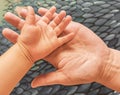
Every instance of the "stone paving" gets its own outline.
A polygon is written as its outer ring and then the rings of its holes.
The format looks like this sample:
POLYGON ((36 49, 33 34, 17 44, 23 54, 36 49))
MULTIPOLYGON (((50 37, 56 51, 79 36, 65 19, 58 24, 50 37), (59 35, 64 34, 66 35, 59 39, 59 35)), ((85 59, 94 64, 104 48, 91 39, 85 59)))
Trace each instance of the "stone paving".
MULTIPOLYGON (((68 14, 72 16, 74 21, 81 23, 85 25, 94 31, 98 36, 102 38, 107 45, 112 48, 114 48, 120 50, 120 0, 22 0, 21 2, 12 4, 9 4, 9 8, 6 10, 4 11, 14 11, 12 10, 16 7, 14 6, 32 5, 35 9, 37 13, 37 9, 41 7, 45 7, 48 8, 54 5, 55 6, 56 6, 58 10, 57 9, 58 13, 60 10, 66 10, 68 14)), ((120 95, 120 94, 97 83, 84 84, 84 85, 69 86, 55 85, 51 86, 39 87, 35 89, 31 88, 30 85, 31 82, 34 77, 40 74, 49 72, 55 70, 50 64, 42 60, 41 60, 37 62, 36 63, 20 82, 17 85, 13 91, 10 95, 120 95)), ((1 34, 0 37, 0 54, 1 54, 7 50, 12 44, 5 39, 1 34)), ((1 30, 5 27, 9 27, 18 32, 19 31, 8 24, 3 20, 2 22, 2 26, 0 26, 0 30, 1 30)))

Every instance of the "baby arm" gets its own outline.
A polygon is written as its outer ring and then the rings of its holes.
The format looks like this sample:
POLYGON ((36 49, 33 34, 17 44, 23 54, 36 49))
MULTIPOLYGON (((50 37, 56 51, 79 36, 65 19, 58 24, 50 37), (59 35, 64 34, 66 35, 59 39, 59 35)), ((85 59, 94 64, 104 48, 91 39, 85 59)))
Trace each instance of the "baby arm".
POLYGON ((47 12, 45 16, 43 16, 37 23, 35 20, 35 15, 33 9, 30 7, 28 7, 28 15, 27 15, 25 23, 22 29, 17 41, 15 45, 14 45, 0 57, 0 94, 3 95, 9 95, 9 94, 15 86, 26 73, 32 66, 34 62, 46 56, 58 47, 68 41, 72 39, 74 35, 73 33, 60 37, 58 37, 61 33, 64 28, 68 25, 71 20, 71 18, 69 17, 64 18, 65 16, 65 12, 61 12, 56 18, 51 21, 52 16, 56 10, 55 7, 53 7, 47 12), (56 20, 61 19, 58 21, 56 20))

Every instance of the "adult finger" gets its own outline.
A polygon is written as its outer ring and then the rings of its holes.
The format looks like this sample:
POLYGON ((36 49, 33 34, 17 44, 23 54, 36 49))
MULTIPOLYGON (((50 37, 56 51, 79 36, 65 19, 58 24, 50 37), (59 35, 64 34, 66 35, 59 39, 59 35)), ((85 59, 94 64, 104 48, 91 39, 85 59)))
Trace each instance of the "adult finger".
POLYGON ((59 36, 63 31, 64 33, 63 29, 64 31, 67 26, 72 20, 71 16, 67 16, 67 17, 62 20, 62 22, 53 30, 55 31, 57 36, 59 36))
POLYGON ((50 8, 41 19, 43 21, 46 23, 49 23, 53 17, 54 14, 56 10, 56 6, 55 8, 54 6, 50 8))
POLYGON ((3 36, 9 40, 10 42, 15 43, 17 42, 17 37, 18 39, 19 34, 12 30, 8 28, 5 28, 2 32, 3 36))
MULTIPOLYGON (((28 10, 26 8, 22 7, 16 7, 16 9, 15 10, 20 17, 26 18, 27 14, 28 14, 28 10)), ((36 23, 38 20, 40 20, 41 17, 39 15, 35 14, 36 23)))
POLYGON ((25 22, 24 20, 13 14, 9 12, 7 12, 4 17, 6 21, 12 25, 20 30, 23 26, 25 22))
MULTIPOLYGON (((42 16, 46 15, 44 14, 49 10, 45 8, 44 8, 39 8, 38 11, 38 13, 42 16)), ((53 19, 59 14, 56 13, 55 14, 54 12, 53 19)))
POLYGON ((75 32, 73 33, 74 32, 70 33, 62 37, 58 38, 59 46, 63 45, 64 44, 73 39, 76 33, 75 32))

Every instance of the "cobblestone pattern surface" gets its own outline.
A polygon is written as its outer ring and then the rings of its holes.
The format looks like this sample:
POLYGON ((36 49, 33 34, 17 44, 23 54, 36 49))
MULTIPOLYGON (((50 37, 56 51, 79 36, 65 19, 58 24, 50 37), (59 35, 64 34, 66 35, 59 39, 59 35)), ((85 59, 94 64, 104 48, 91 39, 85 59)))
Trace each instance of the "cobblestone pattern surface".
MULTIPOLYGON (((85 25, 94 31, 98 36, 102 38, 107 45, 112 48, 114 48, 120 50, 120 4, 120 0, 22 0, 22 2, 18 3, 10 4, 8 9, 4 11, 11 11, 16 6, 21 5, 19 6, 27 5, 31 5, 35 8, 36 12, 39 7, 44 7, 48 8, 54 5, 55 6, 56 6, 58 10, 57 9, 58 13, 60 10, 66 10, 68 14, 72 16, 74 21, 76 21, 85 25)), ((50 64, 46 62, 41 60, 42 61, 36 62, 36 63, 20 82, 17 85, 11 94, 12 95, 120 95, 120 94, 97 83, 85 84, 83 85, 69 86, 56 85, 43 87, 39 87, 35 89, 30 88, 30 84, 33 78, 39 74, 49 72, 55 70, 50 64)), ((1 54, 7 50, 12 44, 2 37, 2 35, 0 35, 0 54, 1 54)), ((0 30, 1 30, 5 27, 9 27, 16 31, 19 31, 8 24, 3 20, 3 24, 4 25, 0 26, 0 30)))

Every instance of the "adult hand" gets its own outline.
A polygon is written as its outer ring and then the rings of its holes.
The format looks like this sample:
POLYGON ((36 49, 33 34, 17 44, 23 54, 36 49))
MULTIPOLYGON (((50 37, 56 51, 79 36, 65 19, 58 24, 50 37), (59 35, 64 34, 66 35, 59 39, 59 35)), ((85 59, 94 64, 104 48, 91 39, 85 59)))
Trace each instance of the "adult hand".
MULTIPOLYGON (((107 64, 109 64, 110 51, 109 49, 101 39, 90 30, 84 26, 80 24, 75 22, 71 22, 64 31, 66 31, 63 33, 77 32, 77 33, 73 40, 72 40, 66 44, 60 47, 44 59, 48 61, 58 69, 56 71, 45 74, 39 76, 33 80, 32 85, 34 87, 48 85, 56 84, 71 85, 87 83, 97 81, 101 78, 105 76, 104 74, 104 70, 107 64)), ((16 22, 17 27, 19 28, 21 24, 21 21, 23 24, 23 21, 19 18, 16 17, 17 20, 13 19, 13 17, 9 16, 6 15, 5 19, 6 18, 8 22, 15 26, 12 21, 16 22)), ((39 13, 43 15, 48 11, 46 9, 42 8, 43 9, 39 9, 39 13)), ((26 15, 25 11, 24 13, 23 11, 24 16, 26 15)), ((56 13, 55 15, 57 15, 56 13)))

